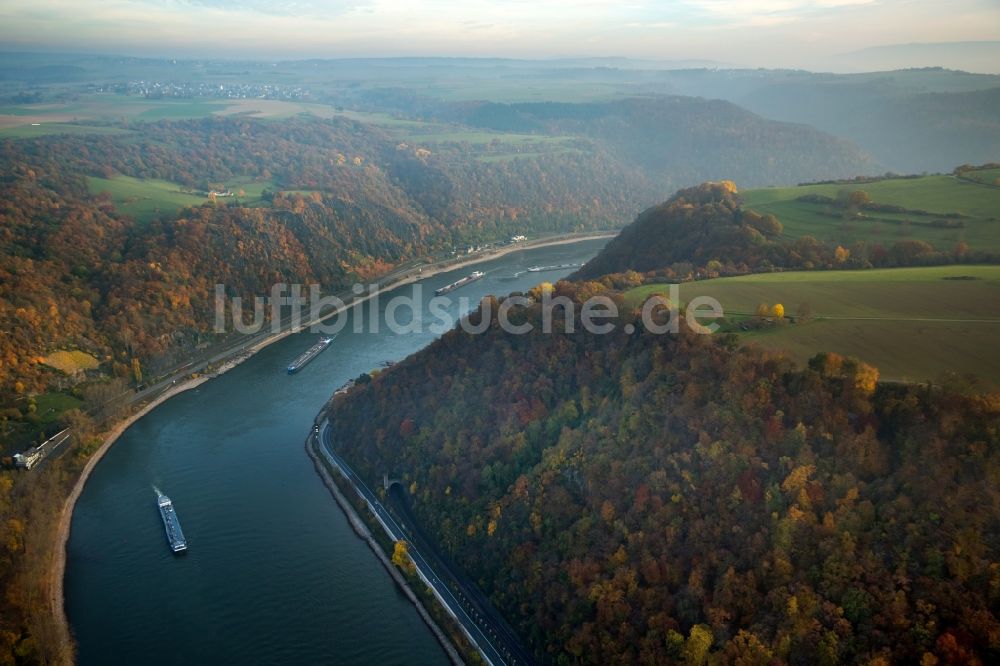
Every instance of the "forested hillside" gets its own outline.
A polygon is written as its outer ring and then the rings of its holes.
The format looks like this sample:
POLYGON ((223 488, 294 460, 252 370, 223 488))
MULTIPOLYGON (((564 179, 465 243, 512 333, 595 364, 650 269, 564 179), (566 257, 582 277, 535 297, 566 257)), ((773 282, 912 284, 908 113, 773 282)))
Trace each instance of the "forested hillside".
MULTIPOLYGON (((706 657, 728 663, 989 663, 996 660, 1000 486, 1000 397, 967 396, 926 387, 877 384, 877 369, 834 355, 819 355, 805 369, 753 350, 736 350, 731 339, 690 335, 625 334, 622 324, 636 320, 627 313, 611 335, 541 333, 537 305, 514 310, 514 320, 535 323, 532 335, 508 335, 495 326, 478 336, 457 329, 413 357, 334 400, 330 410, 336 446, 373 487, 385 472, 404 481, 419 519, 440 545, 486 592, 543 661, 554 663, 706 663, 706 657)), ((576 299, 610 288, 606 282, 556 284, 556 293, 576 299)))
POLYGON ((394 140, 375 128, 346 120, 291 119, 278 123, 240 118, 128 124, 119 135, 66 135, 0 142, 0 454, 5 458, 69 425, 72 429, 72 451, 27 474, 4 470, 0 483, 1 542, 0 579, 5 594, 0 613, 0 662, 36 663, 69 648, 55 640, 48 596, 58 516, 70 487, 97 444, 103 427, 125 415, 120 403, 158 373, 185 364, 220 337, 213 333, 215 283, 225 284, 230 296, 266 296, 273 283, 317 283, 330 292, 375 277, 408 260, 451 255, 452 248, 507 238, 512 234, 612 228, 632 215, 637 202, 651 196, 640 178, 594 150, 564 158, 549 154, 525 160, 488 162, 461 145, 429 150, 394 140))
POLYGON ((302 118, 271 122, 236 116, 146 123, 124 120, 109 133, 59 135, 1 142, 0 323, 8 333, 0 344, 0 396, 14 421, 25 416, 9 399, 79 382, 87 373, 65 374, 44 361, 55 351, 83 351, 101 374, 128 377, 138 385, 142 369, 155 372, 179 362, 195 348, 211 342, 213 285, 224 282, 232 296, 264 294, 274 282, 318 282, 331 292, 415 258, 448 255, 455 247, 507 238, 513 234, 573 231, 620 226, 674 184, 725 172, 759 183, 858 174, 870 165, 856 149, 806 128, 768 123, 727 104, 678 99, 596 105, 471 106, 469 123, 489 127, 491 114, 513 114, 539 132, 539 139, 505 146, 502 133, 484 147, 457 140, 427 144, 401 140, 386 129, 341 117, 327 120, 302 118), (544 142, 552 133, 564 134, 556 150, 544 142))
POLYGON ((507 238, 510 234, 584 230, 621 224, 650 193, 641 178, 598 153, 498 162, 481 161, 457 147, 438 153, 395 142, 376 129, 347 120, 266 122, 238 118, 140 124, 125 136, 58 136, 0 143, 0 327, 0 397, 39 392, 62 374, 41 361, 57 349, 81 350, 97 359, 106 373, 133 377, 133 358, 144 368, 164 367, 212 337, 214 284, 225 283, 231 295, 264 295, 275 282, 318 283, 330 291, 371 278, 402 261, 451 251, 454 245, 507 238), (130 204, 91 186, 95 181, 115 185, 120 176, 156 179, 202 194, 203 205, 179 210, 166 205, 141 220, 121 211, 130 204), (232 197, 205 198, 210 190, 231 190, 232 197), (254 200, 240 190, 252 185, 263 192, 254 200))

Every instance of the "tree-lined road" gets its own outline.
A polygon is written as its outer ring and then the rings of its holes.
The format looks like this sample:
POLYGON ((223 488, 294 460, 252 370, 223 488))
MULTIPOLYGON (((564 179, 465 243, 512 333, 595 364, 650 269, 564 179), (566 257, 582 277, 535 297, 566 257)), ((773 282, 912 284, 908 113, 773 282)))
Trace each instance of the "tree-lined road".
POLYGON ((408 553, 422 579, 429 585, 448 611, 460 624, 486 661, 494 666, 524 664, 525 660, 514 657, 521 651, 519 646, 510 646, 490 628, 486 618, 471 616, 416 546, 410 543, 406 533, 367 485, 333 449, 331 433, 328 423, 324 421, 321 427, 322 442, 318 448, 327 461, 338 468, 344 477, 364 501, 393 541, 406 540, 409 544, 408 553))

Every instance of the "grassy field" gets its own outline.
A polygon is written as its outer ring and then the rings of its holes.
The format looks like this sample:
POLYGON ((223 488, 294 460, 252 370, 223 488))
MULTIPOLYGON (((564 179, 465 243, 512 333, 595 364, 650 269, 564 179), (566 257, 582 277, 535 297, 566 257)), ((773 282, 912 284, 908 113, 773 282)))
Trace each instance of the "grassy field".
MULTIPOLYGON (((782 303, 789 318, 795 318, 806 303, 813 316, 805 322, 787 322, 739 333, 742 340, 780 351, 801 362, 824 350, 858 357, 880 368, 883 378, 909 381, 935 379, 947 372, 974 374, 999 387, 1000 383, 1000 266, 945 266, 861 271, 788 272, 715 279, 680 285, 680 297, 684 303, 697 296, 710 296, 719 300, 730 319, 748 319, 760 303, 782 303)), ((665 285, 648 285, 627 292, 630 303, 637 303, 653 292, 666 292, 665 285)))
POLYGON ((576 148, 558 148, 560 149, 545 151, 517 150, 513 152, 505 152, 485 154, 477 157, 478 160, 484 162, 501 162, 508 161, 519 158, 535 158, 549 155, 558 154, 577 153, 584 154, 583 150, 576 148))
POLYGON ((468 143, 476 145, 484 145, 496 141, 506 144, 516 145, 557 144, 570 140, 576 140, 572 137, 562 137, 536 134, 510 133, 494 131, 442 126, 431 126, 430 131, 408 130, 403 136, 410 141, 423 144, 446 143, 468 143))
MULTIPOLYGON (((208 197, 169 181, 153 179, 140 179, 127 176, 117 176, 111 179, 88 177, 89 187, 92 193, 109 192, 115 205, 121 211, 144 223, 156 218, 159 214, 171 214, 184 207, 198 206, 208 201, 208 197)), ((236 179, 225 184, 234 193, 244 190, 244 196, 237 197, 241 204, 247 206, 257 206, 266 205, 261 196, 264 189, 277 189, 272 181, 252 181, 248 179, 236 179)))
POLYGON ((51 423, 57 420, 68 410, 79 408, 82 403, 80 399, 64 393, 54 392, 49 392, 36 396, 36 413, 41 421, 46 424, 51 423))
POLYGON ((90 134, 108 135, 131 134, 129 130, 117 127, 94 126, 57 122, 41 122, 37 125, 25 124, 0 127, 0 138, 11 138, 18 139, 57 134, 73 134, 77 135, 90 134))
POLYGON ((399 118, 388 113, 380 112, 367 112, 363 111, 343 110, 345 111, 335 111, 334 116, 346 118, 360 122, 388 128, 408 129, 412 129, 416 131, 424 131, 429 128, 432 129, 440 126, 435 124, 423 121, 399 118))
POLYGON ((57 122, 66 124, 79 121, 111 121, 130 120, 149 121, 208 117, 214 115, 242 115, 259 118, 281 119, 302 115, 309 115, 320 118, 344 117, 366 123, 388 128, 426 133, 446 130, 448 126, 444 125, 401 119, 386 113, 351 111, 338 111, 331 105, 305 102, 259 99, 172 98, 154 99, 108 93, 82 95, 72 102, 0 106, 0 133, 18 127, 29 126, 33 122, 43 123, 43 127, 57 122))
POLYGON ((0 420, 0 457, 12 455, 44 440, 46 431, 51 432, 50 428, 69 410, 80 408, 83 404, 82 400, 66 393, 58 392, 48 392, 32 397, 29 402, 20 401, 17 406, 29 416, 24 420, 0 420), (30 411, 30 404, 34 404, 34 410, 30 411))
POLYGON ((460 143, 469 144, 479 151, 475 155, 477 160, 488 162, 508 161, 520 157, 535 157, 581 151, 575 144, 578 140, 573 137, 501 132, 444 126, 433 126, 429 128, 399 128, 393 132, 402 139, 413 144, 427 147, 433 151, 436 145, 448 143, 460 143))
POLYGON ((45 134, 64 132, 83 133, 122 132, 127 130, 113 128, 89 127, 71 124, 80 121, 109 121, 134 120, 142 121, 175 120, 222 115, 240 114, 254 117, 278 119, 303 114, 326 118, 336 115, 334 109, 327 105, 277 100, 196 98, 184 99, 152 99, 107 93, 83 95, 72 102, 0 106, 0 137, 24 138, 45 134))
POLYGON ((255 181, 247 177, 241 177, 224 183, 230 190, 237 194, 241 205, 252 207, 260 206, 269 204, 263 201, 261 197, 264 190, 276 191, 280 189, 273 181, 255 181))
MULTIPOLYGON (((225 102, 196 99, 184 100, 163 100, 149 103, 149 107, 133 115, 136 119, 148 121, 199 118, 225 111, 228 106, 225 102)), ((129 105, 129 111, 136 105, 129 105)))
POLYGON ((0 137, 23 138, 62 133, 84 134, 88 133, 111 134, 130 132, 120 127, 103 127, 72 124, 79 121, 154 121, 237 115, 264 119, 277 120, 303 115, 324 118, 342 117, 382 128, 399 141, 432 148, 446 143, 467 143, 482 153, 477 157, 485 161, 501 161, 522 157, 579 151, 570 144, 578 140, 572 137, 490 131, 449 124, 402 119, 386 113, 351 111, 339 111, 328 105, 302 102, 250 99, 229 100, 205 98, 183 99, 150 99, 114 94, 93 94, 82 96, 70 103, 56 103, 0 106, 0 137))
MULTIPOLYGON (((541 147, 561 152, 573 149, 565 145, 569 142, 579 142, 578 137, 496 131, 443 123, 399 118, 385 112, 369 112, 349 110, 336 111, 331 107, 325 107, 328 112, 309 111, 314 115, 321 117, 342 117, 382 128, 399 141, 432 148, 434 145, 448 143, 467 143, 477 147, 484 147, 497 141, 510 151, 501 154, 508 158, 516 156, 518 150, 541 147)), ((496 156, 483 158, 496 160, 496 156)))
POLYGON ((455 81, 437 82, 420 89, 424 94, 449 101, 482 100, 505 103, 558 101, 563 102, 585 102, 606 101, 624 97, 634 93, 632 86, 627 82, 565 80, 559 77, 513 76, 490 81, 481 79, 470 79, 466 81, 455 81))
POLYGON ((994 168, 990 169, 979 169, 965 173, 965 176, 979 182, 996 186, 1000 186, 1000 168, 994 168))
POLYGON ((204 116, 228 108, 228 101, 204 98, 190 99, 152 99, 107 93, 80 95, 71 102, 0 106, 0 126, 21 125, 37 122, 69 122, 98 120, 105 121, 115 121, 125 119, 157 120, 163 118, 187 118, 204 116))
POLYGON ((911 179, 893 179, 854 185, 835 184, 749 190, 742 193, 746 206, 761 213, 773 213, 783 224, 785 237, 794 238, 810 235, 822 241, 849 244, 859 240, 880 243, 887 247, 898 241, 911 239, 924 240, 939 250, 951 251, 959 241, 967 243, 972 250, 1000 251, 1000 188, 957 179, 951 176, 938 175, 911 179), (933 215, 900 214, 863 211, 865 219, 841 219, 841 211, 828 205, 797 201, 802 195, 817 194, 835 198, 841 190, 862 190, 868 193, 874 203, 903 206, 909 210, 924 210, 933 215), (950 222, 960 224, 962 228, 946 228, 931 225, 951 212, 964 216, 950 222))
POLYGON ((471 145, 475 160, 485 162, 501 162, 521 158, 535 158, 550 155, 584 152, 579 146, 579 139, 574 137, 481 130, 453 126, 429 125, 424 127, 386 128, 401 140, 427 148, 433 152, 436 146, 449 143, 459 143, 471 145))
POLYGON ((208 201, 206 196, 184 191, 178 184, 163 180, 151 179, 139 179, 127 176, 117 176, 111 179, 88 177, 88 186, 93 193, 106 192, 110 193, 115 206, 121 211, 141 222, 148 222, 160 214, 172 213, 183 207, 200 205, 208 201))
POLYGON ((100 363, 91 355, 81 351, 57 351, 50 354, 45 358, 44 363, 65 373, 71 375, 83 370, 96 369, 100 363))

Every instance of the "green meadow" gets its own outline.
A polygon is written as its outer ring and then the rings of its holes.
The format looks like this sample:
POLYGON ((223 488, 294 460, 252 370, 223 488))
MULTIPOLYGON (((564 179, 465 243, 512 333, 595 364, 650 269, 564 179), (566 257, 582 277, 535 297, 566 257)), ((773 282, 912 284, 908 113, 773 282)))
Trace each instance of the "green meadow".
POLYGON ((129 130, 117 127, 98 126, 56 122, 41 122, 36 125, 29 124, 12 126, 0 128, 0 138, 6 138, 23 139, 55 134, 94 135, 111 135, 130 134, 129 130))
POLYGON ((847 245, 859 240, 879 243, 886 247, 902 240, 924 240, 940 251, 950 251, 960 242, 966 243, 971 250, 1000 252, 1000 188, 947 175, 936 175, 917 178, 888 179, 870 183, 809 185, 749 190, 742 193, 746 207, 761 213, 771 213, 778 217, 784 227, 784 235, 789 238, 813 236, 822 241, 847 245), (923 211, 930 214, 892 213, 863 210, 858 218, 848 219, 844 211, 827 204, 798 201, 801 196, 814 194, 835 198, 842 190, 867 192, 873 203, 901 206, 910 211, 923 211))
MULTIPOLYGON (((710 296, 720 301, 730 323, 729 328, 739 333, 741 339, 785 354, 801 362, 824 350, 857 357, 880 368, 883 378, 904 381, 935 380, 950 372, 975 375, 1000 387, 1000 266, 972 266, 959 265, 860 271, 828 271, 758 274, 680 284, 680 300, 685 303, 698 296, 710 296), (743 331, 760 303, 784 305, 786 320, 743 331), (799 317, 805 310, 812 313, 807 319, 799 317)), ((667 285, 646 285, 627 292, 629 303, 638 304, 652 293, 667 292, 667 285)))
POLYGON ((979 182, 1000 187, 1000 168, 989 168, 987 169, 977 169, 964 173, 963 176, 979 182))
POLYGON ((327 105, 311 103, 270 100, 227 100, 208 98, 178 99, 153 99, 106 93, 84 95, 70 103, 58 103, 0 106, 0 137, 27 138, 49 134, 117 134, 131 131, 125 128, 74 124, 78 122, 135 122, 200 118, 215 115, 245 115, 259 118, 280 119, 305 114, 321 118, 342 117, 380 127, 400 141, 427 147, 433 151, 435 146, 451 143, 470 144, 483 161, 499 161, 557 153, 579 151, 572 145, 579 140, 573 137, 481 130, 452 124, 402 119, 384 112, 338 111, 327 105))
POLYGON ((626 97, 634 93, 634 86, 627 82, 599 81, 576 81, 555 77, 541 77, 528 75, 497 79, 493 81, 482 79, 470 79, 466 81, 444 81, 427 86, 424 90, 425 94, 449 101, 480 100, 484 99, 504 103, 557 101, 562 102, 585 102, 606 101, 626 97))
POLYGON ((485 145, 496 141, 506 144, 517 145, 558 144, 574 140, 572 137, 564 137, 536 134, 531 134, 470 129, 444 126, 432 126, 429 131, 410 130, 403 136, 411 141, 424 144, 443 143, 467 143, 477 145, 485 145))
POLYGON ((74 124, 80 122, 105 122, 179 120, 221 115, 241 114, 255 117, 278 119, 304 114, 327 118, 336 114, 329 105, 277 100, 197 98, 167 98, 155 99, 108 93, 92 93, 83 95, 71 102, 13 105, 0 106, 0 137, 26 138, 43 134, 63 132, 82 133, 111 133, 128 131, 119 128, 87 126, 74 124))
POLYGON ((482 162, 503 162, 521 158, 537 158, 555 154, 557 153, 561 154, 574 153, 584 154, 584 150, 577 148, 558 148, 560 149, 545 151, 519 150, 511 152, 500 152, 487 154, 478 156, 477 159, 482 162))
POLYGON ((402 138, 416 145, 424 146, 433 152, 437 145, 451 143, 469 144, 476 150, 475 159, 485 162, 500 162, 520 158, 534 158, 549 155, 583 151, 574 145, 578 140, 571 137, 466 129, 454 127, 439 127, 431 131, 422 132, 411 129, 401 134, 402 138))
POLYGON ((80 399, 65 393, 57 392, 47 392, 36 396, 36 414, 43 424, 48 424, 56 421, 67 411, 78 408, 83 404, 80 399))
POLYGON ((134 115, 137 119, 146 121, 187 119, 204 117, 225 110, 229 105, 222 101, 195 99, 184 99, 180 100, 159 100, 148 104, 148 108, 142 110, 134 115))
MULTIPOLYGON (((92 193, 109 192, 117 209, 140 222, 146 223, 162 214, 170 215, 182 208, 201 205, 208 201, 208 197, 203 194, 169 181, 154 179, 142 179, 120 175, 110 179, 95 177, 88 177, 88 184, 92 193)), ((261 198, 263 190, 268 189, 275 190, 275 184, 270 181, 251 181, 247 179, 236 179, 225 184, 230 190, 237 194, 243 189, 244 195, 237 197, 241 204, 247 206, 258 206, 266 204, 261 198)))
POLYGON ((207 201, 207 197, 185 190, 179 184, 164 180, 152 179, 142 179, 126 176, 117 176, 110 179, 95 177, 88 177, 88 185, 92 193, 109 192, 117 209, 141 222, 147 222, 162 214, 171 214, 184 207, 201 205, 207 201))

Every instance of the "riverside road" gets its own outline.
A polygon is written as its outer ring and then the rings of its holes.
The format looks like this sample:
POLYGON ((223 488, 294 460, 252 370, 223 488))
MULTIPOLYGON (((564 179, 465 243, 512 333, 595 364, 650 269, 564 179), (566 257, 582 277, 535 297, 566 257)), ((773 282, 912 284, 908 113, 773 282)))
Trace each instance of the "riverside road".
POLYGON ((436 571, 416 546, 411 543, 406 532, 366 484, 334 450, 328 422, 324 421, 321 427, 322 445, 318 448, 328 462, 337 467, 343 476, 366 503, 373 514, 393 541, 407 540, 409 545, 408 552, 420 576, 432 589, 437 597, 446 607, 450 615, 458 621, 468 636, 478 648, 487 662, 495 666, 533 663, 525 658, 523 648, 516 644, 511 645, 506 637, 496 631, 491 620, 480 613, 470 614, 445 582, 450 574, 436 571))

